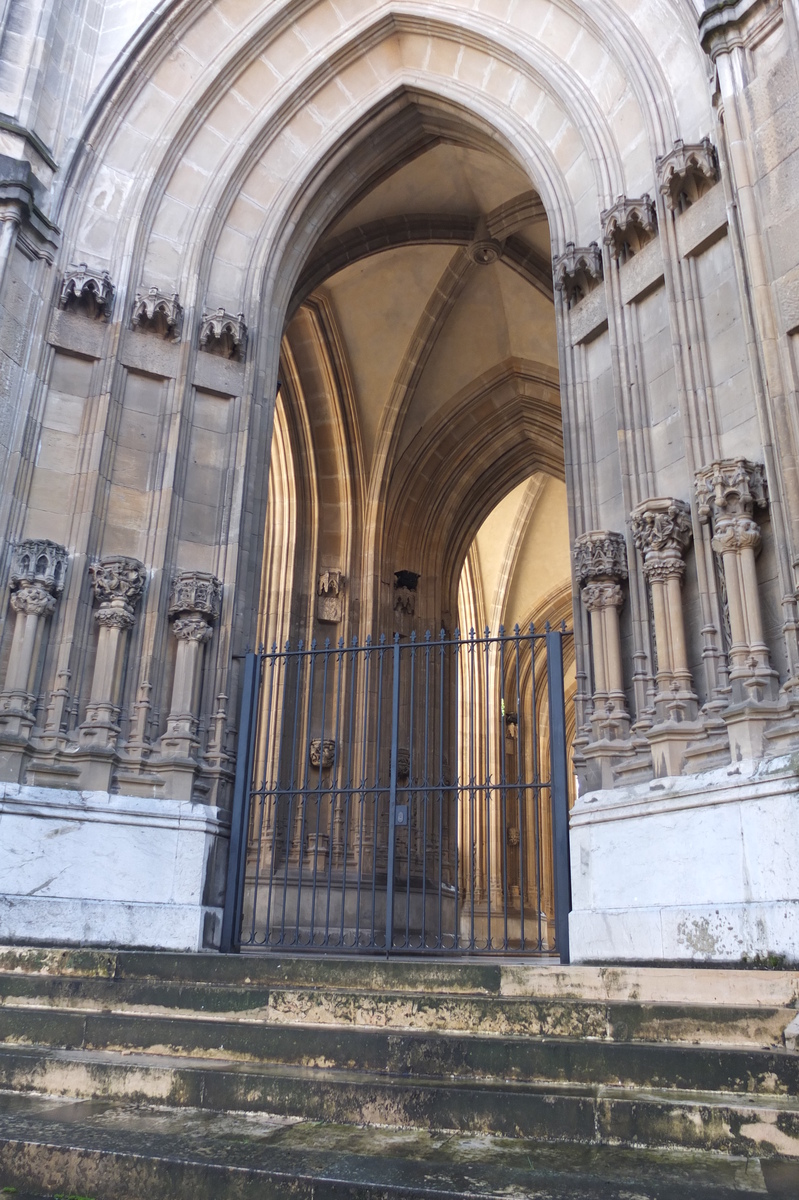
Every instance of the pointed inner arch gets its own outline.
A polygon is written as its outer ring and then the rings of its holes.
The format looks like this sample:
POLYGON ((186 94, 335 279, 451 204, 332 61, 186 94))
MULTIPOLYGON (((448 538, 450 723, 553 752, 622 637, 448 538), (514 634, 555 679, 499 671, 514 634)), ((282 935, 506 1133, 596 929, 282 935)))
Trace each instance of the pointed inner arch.
POLYGON ((417 138, 400 140, 394 160, 377 140, 372 168, 359 156, 359 179, 347 202, 321 232, 298 278, 283 336, 272 476, 291 474, 291 513, 271 501, 267 520, 264 595, 287 597, 281 630, 303 637, 390 635, 400 620, 419 629, 453 629, 465 622, 458 603, 467 573, 486 623, 494 626, 528 622, 556 595, 570 595, 567 517, 549 224, 541 197, 523 170, 505 152, 452 121, 437 128, 420 118, 417 138), (419 576, 411 614, 396 609, 397 571, 419 576), (335 603, 320 594, 320 580, 332 571, 343 581, 335 603))

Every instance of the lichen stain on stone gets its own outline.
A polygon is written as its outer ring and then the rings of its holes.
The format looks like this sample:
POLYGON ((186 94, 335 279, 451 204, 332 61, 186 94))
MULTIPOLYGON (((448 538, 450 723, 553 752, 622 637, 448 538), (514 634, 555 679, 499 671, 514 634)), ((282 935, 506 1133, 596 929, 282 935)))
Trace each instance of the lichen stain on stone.
POLYGON ((678 926, 677 931, 681 944, 698 954, 712 956, 718 953, 719 949, 717 936, 712 932, 710 920, 704 917, 681 921, 678 926))

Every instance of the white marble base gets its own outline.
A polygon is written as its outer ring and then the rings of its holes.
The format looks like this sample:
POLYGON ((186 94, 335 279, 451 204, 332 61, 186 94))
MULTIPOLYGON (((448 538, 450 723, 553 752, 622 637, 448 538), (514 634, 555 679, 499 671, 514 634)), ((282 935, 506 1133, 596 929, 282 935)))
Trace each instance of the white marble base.
POLYGON ((571 814, 572 913, 570 919, 571 961, 734 961, 777 953, 795 964, 799 957, 799 763, 788 757, 764 762, 741 763, 693 777, 674 777, 586 795, 578 800, 571 814))
POLYGON ((220 922, 218 869, 220 842, 227 840, 227 827, 216 808, 178 801, 5 784, 0 785, 0 941, 137 947, 192 951, 218 942, 220 922))

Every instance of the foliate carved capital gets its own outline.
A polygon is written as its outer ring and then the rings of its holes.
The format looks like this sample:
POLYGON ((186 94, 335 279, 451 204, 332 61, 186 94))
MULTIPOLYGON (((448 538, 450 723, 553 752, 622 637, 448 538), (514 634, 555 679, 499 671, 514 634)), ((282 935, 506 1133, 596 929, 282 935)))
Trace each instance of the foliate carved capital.
POLYGON ((63 589, 68 553, 66 548, 46 539, 28 539, 13 546, 10 575, 10 583, 13 590, 28 584, 36 584, 53 595, 59 595, 63 589))
POLYGON ((623 606, 624 598, 620 585, 609 581, 589 583, 582 589, 582 601, 589 612, 612 607, 619 609, 623 606))
POLYGON ((196 571, 185 571, 173 579, 169 608, 170 617, 188 613, 196 613, 203 614, 211 624, 215 623, 220 613, 222 584, 215 576, 208 572, 196 571))
POLYGON ((51 615, 56 609, 56 598, 44 587, 37 583, 24 582, 11 596, 10 601, 11 607, 15 612, 42 617, 51 615))
POLYGON ((235 316, 226 312, 225 308, 220 308, 214 313, 203 313, 200 326, 199 341, 200 349, 219 354, 229 358, 242 358, 246 349, 247 331, 243 313, 239 313, 235 316))
POLYGON ((690 544, 692 533, 690 506, 685 502, 674 498, 661 497, 645 500, 634 509, 631 515, 631 525, 635 544, 647 563, 650 557, 666 554, 681 559, 690 544))
POLYGON ((89 268, 86 263, 69 266, 63 278, 59 302, 60 307, 84 311, 88 316, 108 320, 113 304, 114 286, 107 270, 89 268))
POLYGON ((143 564, 134 558, 118 555, 105 557, 90 564, 89 569, 95 600, 102 605, 117 601, 124 601, 132 610, 140 599, 146 579, 146 569, 143 564))
POLYGON ((105 603, 95 612, 95 620, 101 627, 123 631, 131 628, 135 619, 133 609, 121 599, 110 603, 105 603))
POLYGON ((716 519, 713 539, 711 543, 713 550, 720 554, 735 552, 748 547, 757 553, 761 545, 761 536, 760 529, 756 521, 751 518, 743 516, 723 516, 716 519))
POLYGON ((205 617, 199 613, 190 613, 179 617, 172 624, 173 632, 177 640, 204 644, 212 637, 213 629, 205 617))
POLYGON ((614 258, 624 263, 657 235, 657 222, 655 206, 649 194, 633 199, 621 195, 611 208, 601 213, 604 241, 614 258))
POLYGON ((162 293, 157 287, 152 287, 146 292, 137 292, 134 301, 131 322, 132 329, 151 330, 175 342, 180 340, 183 318, 183 309, 179 302, 179 295, 162 293))
POLYGON ((654 551, 647 556, 644 563, 644 575, 650 583, 657 582, 664 582, 674 577, 681 581, 685 572, 685 562, 678 552, 673 551, 654 551))
POLYGON ((573 550, 576 576, 581 586, 592 580, 607 580, 616 581, 626 579, 628 575, 627 559, 625 538, 621 533, 604 530, 586 532, 575 539, 573 550))
POLYGON ((587 247, 577 248, 573 242, 569 242, 565 252, 553 260, 553 279, 555 288, 563 292, 567 304, 570 308, 601 283, 603 278, 602 255, 597 243, 593 242, 587 247))
POLYGON ((672 150, 656 159, 656 169, 659 180, 659 189, 669 210, 677 211, 693 203, 708 191, 718 181, 718 166, 715 148, 707 136, 701 143, 684 143, 681 139, 677 139, 672 150))
POLYGON ((699 519, 706 524, 712 515, 714 526, 722 516, 743 516, 752 517, 756 509, 766 509, 768 505, 768 489, 763 465, 743 458, 719 460, 697 472, 695 482, 699 519))

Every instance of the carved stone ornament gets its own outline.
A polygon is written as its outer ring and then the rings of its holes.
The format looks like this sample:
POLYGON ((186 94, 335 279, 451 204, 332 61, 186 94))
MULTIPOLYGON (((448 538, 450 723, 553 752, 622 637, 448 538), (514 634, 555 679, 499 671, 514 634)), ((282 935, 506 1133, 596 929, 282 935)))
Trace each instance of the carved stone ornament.
POLYGON ((68 267, 63 279, 59 302, 61 308, 84 311, 90 317, 108 320, 113 304, 114 286, 107 271, 89 268, 85 262, 68 267))
POLYGON ((417 587, 420 576, 418 573, 408 570, 399 570, 395 573, 394 594, 394 611, 398 613, 413 616, 415 612, 415 604, 417 587))
POLYGON ((242 312, 234 316, 226 312, 225 308, 220 308, 214 313, 203 313, 200 326, 199 341, 200 349, 223 355, 228 358, 243 357, 246 347, 247 329, 242 312))
POLYGON ((309 758, 312 766, 324 770, 329 770, 334 765, 335 757, 336 743, 334 739, 311 739, 309 746, 309 758))
POLYGON ((341 621, 343 613, 343 600, 344 578, 340 570, 327 569, 319 575, 317 583, 317 617, 320 622, 327 623, 337 623, 341 621))
POLYGON ((475 239, 468 247, 469 256, 476 265, 483 266, 490 265, 499 261, 503 252, 503 244, 495 239, 487 237, 475 239))
POLYGON ((219 579, 210 573, 199 571, 184 571, 173 579, 169 608, 169 616, 173 617, 185 613, 199 613, 204 615, 211 623, 215 623, 220 613, 222 585, 219 579))
POLYGON ((564 253, 553 260, 553 279, 555 288, 563 292, 567 305, 571 308, 602 282, 603 276, 602 255, 597 243, 593 242, 586 248, 577 248, 573 242, 569 242, 564 253))
POLYGON ((403 781, 407 781, 410 776, 410 753, 408 748, 399 746, 397 752, 397 779, 403 781))
POLYGON ((170 295, 163 293, 156 287, 151 287, 146 293, 137 292, 134 301, 131 322, 132 329, 151 330, 177 343, 180 339, 183 319, 183 310, 179 302, 179 297, 177 293, 170 295))
POLYGON ((13 547, 10 573, 10 583, 13 590, 25 585, 37 584, 53 595, 59 595, 63 589, 68 553, 66 548, 46 539, 28 539, 18 543, 13 547))
POLYGON ((657 226, 655 206, 649 194, 633 200, 621 195, 611 208, 601 213, 604 241, 615 258, 624 262, 639 252, 642 247, 656 236, 657 226))
POLYGON ((700 143, 684 143, 681 139, 677 139, 672 150, 656 159, 656 169, 659 180, 659 189, 665 200, 667 207, 673 211, 679 211, 691 205, 709 190, 717 181, 719 176, 716 152, 711 140, 707 137, 700 143))
POLYGON ((39 584, 25 582, 10 597, 11 608, 16 612, 39 617, 50 616, 56 609, 56 597, 39 584))
POLYGON ((695 483, 699 518, 702 523, 708 523, 712 515, 716 524, 720 517, 742 516, 751 518, 756 509, 765 510, 768 506, 768 492, 764 466, 744 458, 717 460, 697 473, 695 483))
POLYGON ((621 533, 604 530, 586 532, 575 539, 573 550, 576 576, 581 586, 592 580, 605 580, 616 581, 626 579, 628 575, 627 559, 625 538, 621 533))
POLYGON ((623 605, 624 599, 622 590, 619 584, 608 581, 592 582, 584 586, 581 593, 583 602, 588 611, 594 611, 612 607, 620 609, 623 605))
POLYGON ((644 572, 649 582, 660 581, 673 576, 683 577, 685 567, 683 557, 691 541, 692 529, 689 504, 681 500, 662 497, 645 500, 632 511, 631 520, 634 542, 644 559, 644 572))
POLYGON ((205 616, 200 613, 187 613, 174 620, 172 626, 175 637, 180 641, 204 643, 212 638, 213 630, 212 626, 208 621, 205 616))
POLYGON ((117 601, 123 601, 133 608, 141 597, 146 578, 146 567, 136 559, 125 556, 115 555, 105 557, 92 563, 89 568, 95 600, 101 605, 117 601))
POLYGON ((115 629, 123 631, 131 628, 134 622, 134 616, 133 609, 123 601, 115 601, 102 605, 95 613, 95 620, 102 628, 115 629))

